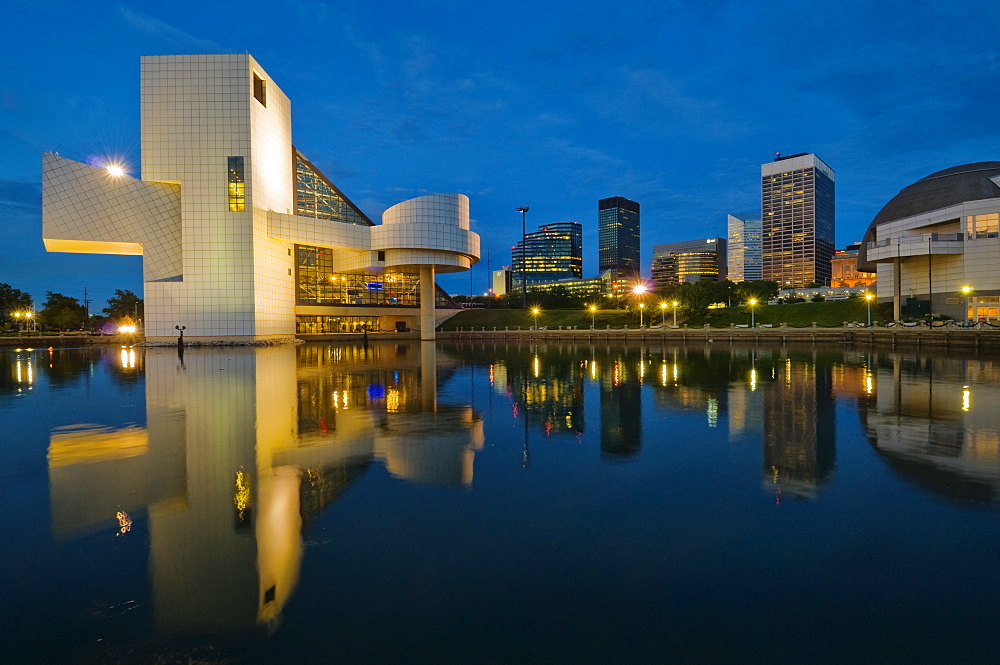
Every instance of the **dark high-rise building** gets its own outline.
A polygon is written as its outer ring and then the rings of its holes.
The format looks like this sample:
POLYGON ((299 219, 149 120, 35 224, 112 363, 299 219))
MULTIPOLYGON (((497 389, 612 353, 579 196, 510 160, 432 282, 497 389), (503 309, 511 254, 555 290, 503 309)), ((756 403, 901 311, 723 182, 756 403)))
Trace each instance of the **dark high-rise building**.
POLYGON ((658 287, 670 284, 692 283, 705 280, 718 281, 727 277, 726 239, 713 238, 654 245, 651 268, 652 278, 658 287))
POLYGON ((835 244, 834 171, 815 155, 803 153, 775 159, 761 166, 762 198, 762 279, 776 281, 781 288, 802 288, 811 284, 828 285, 831 275, 831 265, 835 244))
POLYGON ((523 241, 519 241, 512 249, 512 258, 513 288, 518 288, 525 280, 528 284, 582 277, 582 226, 576 222, 544 224, 535 232, 527 233, 523 241))
POLYGON ((640 203, 618 196, 609 198, 600 199, 598 203, 599 243, 599 272, 611 270, 613 277, 631 277, 638 276, 640 269, 640 203))

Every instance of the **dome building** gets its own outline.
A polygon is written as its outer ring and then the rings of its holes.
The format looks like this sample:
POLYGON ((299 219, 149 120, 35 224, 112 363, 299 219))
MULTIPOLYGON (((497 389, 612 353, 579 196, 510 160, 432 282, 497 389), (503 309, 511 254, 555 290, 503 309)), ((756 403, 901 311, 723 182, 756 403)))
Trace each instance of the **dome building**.
POLYGON ((997 321, 1000 307, 1000 160, 956 166, 931 174, 904 188, 879 211, 866 231, 858 256, 858 270, 878 272, 877 295, 879 302, 892 302, 894 319, 924 314, 946 315, 958 320, 980 320, 997 321))

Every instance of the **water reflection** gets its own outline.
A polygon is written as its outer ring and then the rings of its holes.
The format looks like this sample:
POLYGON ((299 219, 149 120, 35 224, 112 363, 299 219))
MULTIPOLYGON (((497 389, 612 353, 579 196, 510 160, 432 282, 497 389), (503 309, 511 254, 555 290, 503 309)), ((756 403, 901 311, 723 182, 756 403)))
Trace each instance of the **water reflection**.
POLYGON ((994 360, 950 360, 946 358, 892 355, 872 368, 872 381, 877 387, 859 401, 859 413, 872 446, 893 469, 905 479, 941 495, 959 499, 996 500, 1000 495, 1000 445, 997 416, 1000 411, 1000 368, 994 360))
POLYGON ((482 421, 470 407, 437 404, 438 367, 446 374, 455 362, 427 344, 347 348, 317 346, 187 351, 181 359, 174 349, 121 350, 118 359, 123 370, 145 369, 147 424, 116 428, 84 424, 53 430, 49 440, 49 474, 53 533, 61 541, 103 529, 111 520, 126 538, 135 515, 148 514, 150 549, 149 565, 156 627, 163 634, 225 633, 263 627, 270 632, 279 624, 283 608, 297 586, 303 552, 301 528, 339 496, 374 461, 382 462, 393 476, 423 483, 460 486, 472 483, 474 453, 483 446, 482 421))

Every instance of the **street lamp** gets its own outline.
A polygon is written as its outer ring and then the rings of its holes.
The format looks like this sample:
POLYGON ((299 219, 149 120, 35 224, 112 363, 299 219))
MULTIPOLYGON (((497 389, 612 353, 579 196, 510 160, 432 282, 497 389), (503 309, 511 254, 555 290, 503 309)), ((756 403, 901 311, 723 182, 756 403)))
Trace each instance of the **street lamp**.
POLYGON ((871 311, 871 303, 875 296, 870 293, 866 293, 865 298, 867 306, 867 326, 870 327, 872 326, 871 311))
POLYGON ((643 312, 645 305, 644 303, 640 303, 639 305, 640 321, 640 328, 644 327, 643 326, 643 312))
POLYGON ((967 324, 971 324, 972 317, 970 307, 970 295, 973 290, 971 286, 963 286, 961 289, 962 293, 965 294, 966 304, 967 324))
POLYGON ((591 330, 595 330, 595 315, 597 308, 594 304, 589 307, 592 317, 592 321, 591 330))
POLYGON ((31 333, 32 327, 32 313, 31 311, 23 313, 26 318, 26 329, 31 333))
POLYGON ((677 308, 680 303, 676 300, 672 302, 673 310, 673 325, 675 329, 677 326, 677 308))
POLYGON ((537 330, 538 328, 538 317, 540 310, 538 307, 532 309, 532 313, 534 317, 534 329, 537 330))
POLYGON ((526 265, 525 261, 526 257, 526 225, 525 216, 530 207, 527 206, 516 207, 516 211, 521 213, 522 217, 521 259, 522 293, 522 309, 526 309, 526 265))
POLYGON ((660 303, 661 315, 661 327, 665 327, 665 312, 667 305, 664 301, 660 303))
POLYGON ((751 328, 755 328, 754 307, 757 303, 756 299, 751 298, 747 301, 750 309, 751 315, 751 328))

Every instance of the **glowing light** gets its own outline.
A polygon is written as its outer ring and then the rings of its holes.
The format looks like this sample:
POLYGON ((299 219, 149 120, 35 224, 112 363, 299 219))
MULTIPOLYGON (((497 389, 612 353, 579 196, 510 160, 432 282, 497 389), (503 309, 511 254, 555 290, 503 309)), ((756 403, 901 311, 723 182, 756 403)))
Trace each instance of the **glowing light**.
POLYGON ((647 286, 641 283, 633 286, 633 293, 637 295, 643 295, 647 290, 647 286))
POLYGON ((864 387, 866 394, 871 395, 874 391, 874 377, 869 371, 865 376, 865 385, 864 387))
POLYGON ((866 301, 870 301, 875 298, 874 294, 868 293, 866 293, 865 295, 865 299, 866 301))
POLYGON ((667 385, 668 377, 667 365, 665 363, 661 365, 661 385, 665 387, 667 385))
POLYGON ((593 381, 597 379, 598 369, 598 365, 595 360, 590 363, 590 377, 593 381))
POLYGON ((389 388, 386 395, 386 410, 389 412, 394 412, 398 411, 400 403, 400 394, 399 390, 393 388, 389 388))
POLYGON ((115 514, 119 524, 119 531, 117 535, 125 534, 130 531, 132 523, 131 517, 125 511, 119 511, 115 514))
POLYGON ((114 164, 110 164, 106 166, 106 170, 108 174, 114 177, 120 177, 125 175, 125 171, 120 165, 114 164))
POLYGON ((971 405, 971 392, 969 386, 963 386, 962 401, 962 411, 966 412, 970 411, 971 405))
POLYGON ((137 332, 137 327, 134 325, 121 325, 118 329, 119 333, 131 334, 137 332))
POLYGON ((246 518, 250 506, 251 498, 251 494, 248 475, 241 471, 236 473, 235 482, 234 503, 237 513, 236 517, 239 522, 243 522, 246 518))
POLYGON ((971 293, 973 289, 969 286, 963 286, 961 289, 962 293, 967 294, 971 293))
POLYGON ((536 379, 540 376, 540 358, 536 355, 533 359, 533 374, 536 379))
POLYGON ((758 377, 757 370, 753 367, 750 372, 750 382, 749 384, 751 392, 756 390, 758 377))

